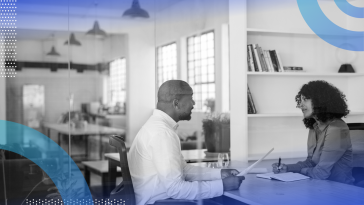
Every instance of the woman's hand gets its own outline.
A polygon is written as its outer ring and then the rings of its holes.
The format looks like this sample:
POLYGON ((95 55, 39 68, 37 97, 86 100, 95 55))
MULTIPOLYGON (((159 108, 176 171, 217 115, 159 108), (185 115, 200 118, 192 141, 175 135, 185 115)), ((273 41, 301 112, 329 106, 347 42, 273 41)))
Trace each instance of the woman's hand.
POLYGON ((281 163, 280 167, 278 167, 278 163, 274 163, 273 165, 272 163, 273 171, 276 175, 278 173, 283 173, 287 172, 287 165, 286 165, 282 163, 281 163))

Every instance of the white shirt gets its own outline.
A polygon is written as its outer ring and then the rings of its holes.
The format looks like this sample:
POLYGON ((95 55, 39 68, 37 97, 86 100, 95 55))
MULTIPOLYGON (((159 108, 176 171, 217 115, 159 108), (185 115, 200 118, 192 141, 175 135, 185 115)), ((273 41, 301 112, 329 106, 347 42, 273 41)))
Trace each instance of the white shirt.
POLYGON ((139 131, 133 142, 128 155, 129 166, 134 188, 137 205, 152 204, 158 200, 170 198, 177 199, 187 199, 191 200, 211 198, 223 195, 223 184, 221 178, 221 170, 217 169, 207 168, 188 165, 181 154, 180 141, 176 132, 178 125, 171 117, 162 111, 155 109, 153 114, 139 131))

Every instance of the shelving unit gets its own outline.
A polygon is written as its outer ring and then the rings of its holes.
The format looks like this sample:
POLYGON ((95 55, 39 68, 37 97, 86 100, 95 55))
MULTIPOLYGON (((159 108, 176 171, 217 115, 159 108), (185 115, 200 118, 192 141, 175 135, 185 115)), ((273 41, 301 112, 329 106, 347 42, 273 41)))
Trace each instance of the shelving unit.
MULTIPOLYGON (((246 30, 247 40, 247 44, 257 44, 264 50, 278 50, 283 66, 298 66, 303 67, 304 72, 246 72, 247 81, 252 95, 257 112, 257 114, 246 114, 248 121, 248 158, 253 159, 264 154, 268 150, 274 146, 275 152, 282 157, 306 157, 306 151, 308 130, 304 126, 302 121, 303 117, 301 110, 296 108, 295 97, 302 85, 314 80, 324 80, 336 86, 346 95, 350 113, 347 117, 342 119, 347 122, 364 122, 364 92, 361 91, 364 87, 364 62, 362 53, 356 53, 351 63, 356 71, 356 73, 337 73, 340 65, 347 62, 340 62, 354 55, 351 51, 344 51, 329 44, 324 41, 310 30, 307 26, 303 24, 301 29, 291 28, 278 23, 266 16, 257 17, 259 16, 248 13, 247 17, 248 23, 246 30), (277 29, 270 29, 272 24, 277 24, 277 29), (260 21, 264 21, 266 27, 263 27, 260 21), (255 19, 249 19, 250 15, 256 17, 255 19)), ((255 3, 247 2, 248 11, 250 5, 255 3)))
MULTIPOLYGON (((357 52, 345 51, 329 44, 312 32, 302 17, 296 2, 283 0, 269 1, 258 0, 250 1, 242 0, 241 4, 245 6, 246 10, 229 16, 230 36, 230 73, 231 119, 231 151, 233 159, 256 159, 262 156, 274 146, 275 150, 269 156, 286 158, 295 157, 306 157, 307 149, 307 139, 308 131, 303 124, 301 110, 296 108, 295 97, 302 85, 314 80, 324 80, 336 86, 346 95, 349 108, 352 112, 343 120, 347 122, 364 122, 364 52, 357 52), (246 44, 257 44, 264 50, 277 50, 284 66, 302 66, 305 72, 248 72, 246 59, 247 53, 246 44), (246 90, 246 85, 249 85, 256 109, 258 114, 247 114, 247 97, 241 97, 241 90, 246 90), (357 73, 338 73, 340 65, 346 63, 351 63, 357 73)), ((238 5, 232 4, 229 8, 233 11, 238 5)), ((329 35, 335 38, 339 36, 329 35)))

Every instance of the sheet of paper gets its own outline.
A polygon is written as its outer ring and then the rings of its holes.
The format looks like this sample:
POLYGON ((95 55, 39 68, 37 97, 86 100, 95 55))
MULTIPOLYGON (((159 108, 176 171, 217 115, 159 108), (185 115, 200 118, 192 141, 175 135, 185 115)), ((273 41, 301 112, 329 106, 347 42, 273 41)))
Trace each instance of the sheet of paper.
POLYGON ((252 174, 261 174, 269 172, 268 171, 268 169, 266 168, 254 168, 252 169, 247 173, 252 174))
POLYGON ((256 176, 260 178, 273 179, 279 180, 281 181, 288 182, 307 179, 311 178, 304 175, 297 173, 288 172, 286 173, 281 173, 275 174, 272 172, 264 174, 257 174, 256 176))
POLYGON ((270 151, 257 161, 247 168, 239 173, 237 176, 243 176, 247 174, 251 170, 258 164, 267 156, 275 149, 273 147, 270 151))

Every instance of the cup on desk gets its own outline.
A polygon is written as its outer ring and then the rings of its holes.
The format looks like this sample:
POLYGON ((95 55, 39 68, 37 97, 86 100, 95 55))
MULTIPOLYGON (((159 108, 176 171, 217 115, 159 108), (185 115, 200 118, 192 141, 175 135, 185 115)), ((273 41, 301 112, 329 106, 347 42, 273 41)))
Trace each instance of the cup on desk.
POLYGON ((219 153, 218 156, 218 163, 221 168, 227 168, 229 165, 229 157, 228 153, 219 153))

